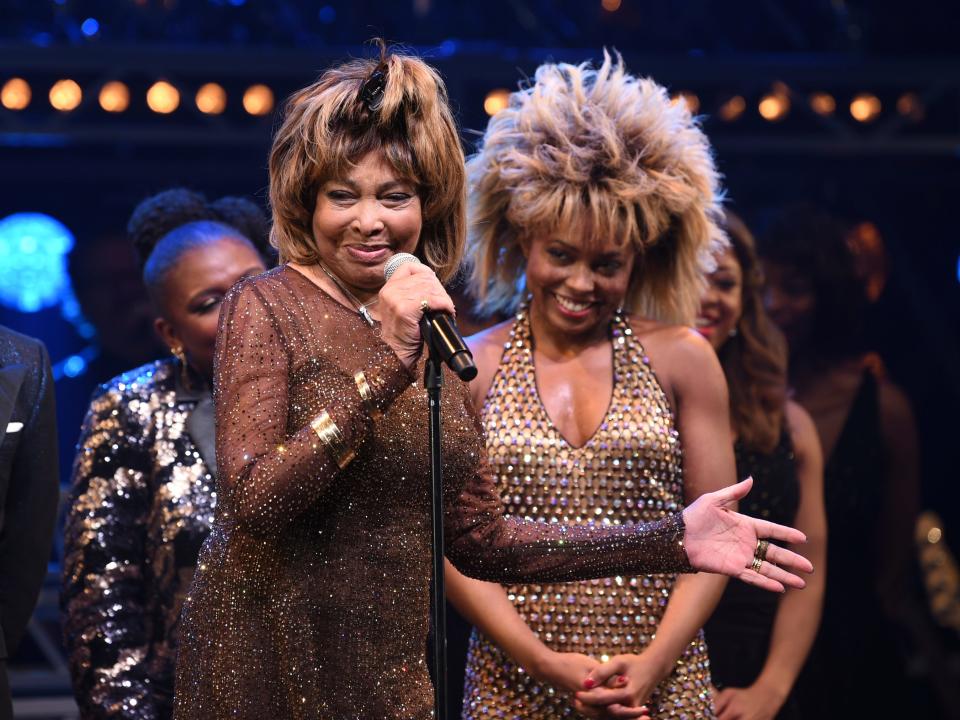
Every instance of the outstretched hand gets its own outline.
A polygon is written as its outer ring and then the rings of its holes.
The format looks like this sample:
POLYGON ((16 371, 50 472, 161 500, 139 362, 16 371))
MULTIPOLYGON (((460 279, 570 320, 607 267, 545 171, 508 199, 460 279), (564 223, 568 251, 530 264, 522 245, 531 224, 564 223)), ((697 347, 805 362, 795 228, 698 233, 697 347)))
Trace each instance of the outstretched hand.
POLYGON ((785 587, 803 588, 806 582, 794 572, 813 572, 812 564, 804 557, 770 542, 765 560, 756 571, 750 568, 759 539, 776 540, 793 544, 804 543, 806 539, 803 533, 795 529, 743 515, 732 509, 739 500, 746 496, 752 487, 752 478, 714 492, 703 494, 683 511, 685 530, 684 543, 689 561, 696 570, 727 575, 770 591, 784 592, 785 587))

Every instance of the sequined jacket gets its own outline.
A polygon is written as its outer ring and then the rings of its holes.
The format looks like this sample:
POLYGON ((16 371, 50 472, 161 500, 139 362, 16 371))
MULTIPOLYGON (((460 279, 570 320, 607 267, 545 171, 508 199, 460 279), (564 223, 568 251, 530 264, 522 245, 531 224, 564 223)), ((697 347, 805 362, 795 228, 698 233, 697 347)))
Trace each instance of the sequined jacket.
POLYGON ((75 693, 83 718, 135 718, 147 720, 171 717, 176 649, 180 611, 195 569, 199 549, 210 530, 215 500, 212 403, 209 394, 190 391, 180 383, 179 365, 171 359, 150 364, 119 376, 100 387, 94 396, 82 428, 73 474, 70 508, 65 529, 65 558, 61 600, 64 636, 75 693))

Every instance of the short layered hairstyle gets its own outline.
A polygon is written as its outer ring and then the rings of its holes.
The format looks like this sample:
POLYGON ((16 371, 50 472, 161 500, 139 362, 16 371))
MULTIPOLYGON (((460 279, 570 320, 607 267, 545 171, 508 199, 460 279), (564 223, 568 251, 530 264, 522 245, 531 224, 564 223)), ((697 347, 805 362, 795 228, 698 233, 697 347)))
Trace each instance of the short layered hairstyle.
POLYGON ((470 289, 483 315, 513 312, 524 296, 525 242, 536 233, 568 233, 585 227, 587 239, 612 238, 630 246, 637 255, 624 309, 666 322, 693 324, 707 272, 713 267, 712 253, 727 242, 718 222, 721 218, 719 177, 707 139, 684 101, 673 102, 665 89, 653 81, 629 75, 619 55, 606 53, 599 69, 590 64, 541 64, 532 80, 510 95, 509 104, 491 119, 476 152, 468 161, 468 261, 470 289))
POLYGON ((319 259, 311 227, 318 191, 325 181, 341 176, 347 168, 371 152, 379 152, 399 177, 417 186, 424 220, 417 255, 444 280, 452 278, 461 263, 466 233, 466 199, 464 157, 456 125, 449 107, 446 88, 438 72, 419 59, 387 49, 381 42, 380 59, 357 59, 325 71, 318 81, 292 95, 285 105, 284 118, 275 136, 269 160, 270 198, 273 220, 271 243, 278 249, 281 262, 316 263, 319 259), (378 70, 384 79, 382 103, 367 103, 361 97, 361 90, 378 70))

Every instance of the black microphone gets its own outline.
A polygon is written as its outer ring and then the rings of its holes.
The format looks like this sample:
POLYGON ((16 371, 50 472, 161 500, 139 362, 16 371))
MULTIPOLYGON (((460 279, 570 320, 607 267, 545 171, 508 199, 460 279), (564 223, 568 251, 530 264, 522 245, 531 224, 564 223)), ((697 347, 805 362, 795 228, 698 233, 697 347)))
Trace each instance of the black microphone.
MULTIPOLYGON (((447 312, 427 310, 420 322, 421 333, 432 354, 440 359, 464 381, 469 381, 475 378, 478 372, 471 353, 463 339, 454 319, 447 312)), ((420 263, 417 257, 408 253, 397 253, 389 259, 384 268, 384 277, 387 282, 401 265, 409 262, 420 263)))

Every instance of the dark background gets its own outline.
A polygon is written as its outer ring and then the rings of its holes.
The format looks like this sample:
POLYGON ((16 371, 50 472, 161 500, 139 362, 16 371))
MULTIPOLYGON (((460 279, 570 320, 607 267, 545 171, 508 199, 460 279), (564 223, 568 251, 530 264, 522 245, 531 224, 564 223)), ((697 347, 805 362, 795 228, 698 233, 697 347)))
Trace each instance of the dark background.
MULTIPOLYGON (((850 222, 869 221, 880 231, 890 259, 890 279, 867 324, 871 341, 914 403, 922 444, 924 505, 944 516, 945 537, 956 550, 960 542, 956 460, 956 409, 960 396, 960 350, 958 322, 960 236, 956 228, 957 192, 960 188, 960 13, 955 3, 818 0, 735 2, 625 0, 612 12, 593 0, 486 0, 479 2, 332 0, 293 2, 150 0, 8 0, 0 3, 0 85, 15 76, 29 81, 34 99, 22 112, 0 108, 0 218, 23 211, 47 213, 67 225, 79 245, 122 233, 133 206, 148 194, 173 186, 188 186, 214 197, 246 194, 266 206, 266 157, 277 112, 258 118, 247 115, 238 100, 248 85, 262 82, 272 88, 278 101, 340 59, 373 52, 363 41, 375 36, 405 43, 431 60, 446 79, 468 151, 486 120, 484 97, 494 88, 512 89, 544 60, 579 62, 599 58, 604 47, 620 50, 633 73, 652 76, 674 92, 694 92, 724 175, 730 204, 759 232, 773 208, 798 200, 816 201, 850 222), (180 88, 180 109, 163 117, 146 109, 145 88, 161 77, 180 88), (69 76, 85 90, 82 105, 67 114, 53 110, 45 97, 53 81, 69 76), (124 80, 131 88, 131 108, 114 116, 97 106, 97 89, 108 80, 124 80), (204 116, 192 104, 197 87, 213 80, 226 88, 229 102, 222 116, 204 116), (877 95, 883 110, 871 123, 857 123, 847 109, 852 96, 863 91, 877 95), (775 87, 790 100, 790 112, 779 122, 765 121, 756 110, 761 97, 775 87), (824 118, 811 111, 807 97, 816 90, 832 93, 838 108, 824 118), (744 97, 745 112, 733 122, 719 118, 720 105, 736 94, 744 97), (896 110, 903 94, 914 93, 923 111, 908 118, 896 110)), ((0 322, 45 340, 56 363, 91 346, 57 305, 33 314, 0 305, 0 322)), ((61 408, 61 432, 69 446, 77 434, 82 402, 67 400, 78 406, 61 408)), ((86 393, 105 378, 82 373, 71 381, 86 393)), ((0 279, 8 276, 0 256, 0 279)))

